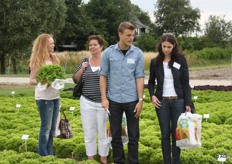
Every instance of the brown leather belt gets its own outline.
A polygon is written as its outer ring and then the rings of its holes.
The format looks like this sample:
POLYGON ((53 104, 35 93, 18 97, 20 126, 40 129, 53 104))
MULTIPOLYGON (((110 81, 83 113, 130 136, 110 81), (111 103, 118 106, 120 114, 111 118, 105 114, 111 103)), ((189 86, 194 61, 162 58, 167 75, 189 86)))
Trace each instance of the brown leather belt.
POLYGON ((169 96, 167 97, 163 97, 163 100, 177 100, 178 98, 178 96, 169 96))

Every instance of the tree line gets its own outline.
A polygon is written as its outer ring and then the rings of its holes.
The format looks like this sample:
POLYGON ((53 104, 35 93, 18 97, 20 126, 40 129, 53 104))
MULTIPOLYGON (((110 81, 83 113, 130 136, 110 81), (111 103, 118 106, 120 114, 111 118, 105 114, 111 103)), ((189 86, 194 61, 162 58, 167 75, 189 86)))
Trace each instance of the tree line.
POLYGON ((199 25, 200 13, 199 8, 192 8, 189 0, 159 0, 154 3, 154 10, 155 22, 151 22, 150 18, 148 13, 141 10, 139 6, 132 4, 130 0, 91 0, 86 4, 81 0, 48 0, 44 1, 24 0, 1 0, 0 5, 0 54, 1 74, 6 74, 6 62, 9 58, 12 62, 14 73, 17 73, 17 60, 23 58, 29 58, 32 43, 36 36, 42 33, 52 33, 56 39, 56 45, 75 45, 79 51, 87 49, 87 39, 89 35, 98 34, 102 35, 109 45, 116 43, 118 39, 117 32, 117 28, 120 22, 125 21, 131 21, 131 15, 135 16, 145 25, 149 27, 149 33, 146 33, 137 38, 135 44, 145 51, 154 51, 156 42, 163 33, 172 33, 177 36, 183 49, 192 50, 199 50, 205 47, 213 47, 217 46, 222 47, 231 46, 232 32, 232 21, 225 21, 224 17, 210 16, 205 28, 202 32, 199 25), (197 35, 200 31, 204 35, 197 35))

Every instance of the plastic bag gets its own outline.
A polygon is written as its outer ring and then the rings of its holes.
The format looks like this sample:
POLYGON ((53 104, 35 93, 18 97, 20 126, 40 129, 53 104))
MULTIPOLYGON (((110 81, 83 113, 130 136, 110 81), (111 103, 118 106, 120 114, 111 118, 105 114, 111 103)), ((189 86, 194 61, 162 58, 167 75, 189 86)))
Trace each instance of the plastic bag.
POLYGON ((179 116, 177 124, 176 133, 176 146, 180 147, 180 149, 188 149, 201 147, 201 131, 202 115, 197 114, 193 114, 189 112, 185 113, 183 113, 179 116))
POLYGON ((56 80, 52 82, 51 86, 55 89, 59 90, 64 88, 64 85, 67 81, 63 79, 54 79, 56 80))
MULTIPOLYGON (((51 84, 51 87, 55 89, 59 90, 64 88, 64 84, 68 82, 64 79, 55 79, 51 84)), ((40 81, 37 85, 37 86, 39 90, 39 91, 43 91, 47 89, 50 85, 50 84, 47 83, 43 84, 40 83, 40 81)))
POLYGON ((47 89, 47 87, 49 84, 48 83, 42 84, 39 82, 37 85, 39 91, 43 91, 47 89))
MULTIPOLYGON (((122 129, 121 136, 123 145, 127 144, 129 140, 128 141, 128 136, 127 127, 126 116, 124 112, 123 114, 122 122, 121 126, 122 124, 122 129)), ((108 146, 110 148, 112 147, 111 143, 112 139, 110 128, 110 123, 108 118, 106 125, 107 129, 108 146)))

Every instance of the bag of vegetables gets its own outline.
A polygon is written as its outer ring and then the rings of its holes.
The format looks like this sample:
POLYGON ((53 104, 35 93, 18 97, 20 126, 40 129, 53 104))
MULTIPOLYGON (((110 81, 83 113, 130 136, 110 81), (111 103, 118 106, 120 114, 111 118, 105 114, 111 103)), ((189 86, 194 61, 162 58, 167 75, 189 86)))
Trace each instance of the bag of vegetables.
POLYGON ((201 129, 202 115, 197 114, 193 114, 189 112, 187 112, 181 114, 178 119, 176 131, 176 146, 180 147, 180 149, 188 149, 201 147, 201 129))

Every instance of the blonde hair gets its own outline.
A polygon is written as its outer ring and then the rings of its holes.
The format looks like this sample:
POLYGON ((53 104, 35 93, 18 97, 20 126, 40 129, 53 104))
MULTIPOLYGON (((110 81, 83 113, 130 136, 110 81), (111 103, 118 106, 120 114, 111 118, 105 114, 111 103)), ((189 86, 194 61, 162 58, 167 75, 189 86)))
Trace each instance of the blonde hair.
POLYGON ((49 44, 48 40, 50 39, 48 38, 52 38, 54 37, 50 34, 47 34, 45 33, 40 35, 34 40, 32 49, 31 54, 29 67, 32 68, 39 67, 45 64, 46 61, 50 59, 52 60, 53 64, 59 64, 60 62, 58 57, 53 53, 49 52, 48 46, 49 44))
POLYGON ((122 32, 125 32, 123 31, 127 29, 131 30, 135 30, 135 27, 132 23, 125 21, 121 23, 120 24, 118 28, 118 32, 124 33, 122 32))

